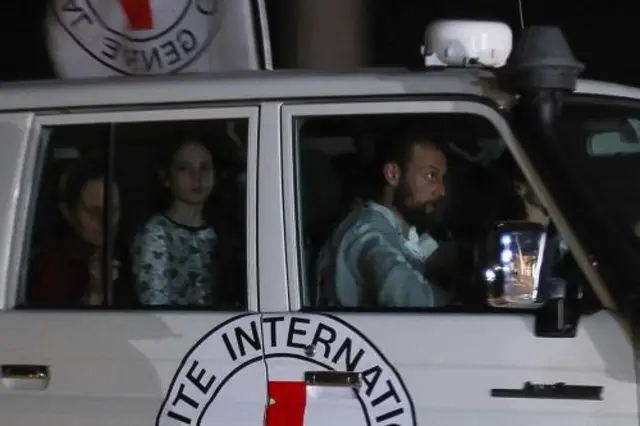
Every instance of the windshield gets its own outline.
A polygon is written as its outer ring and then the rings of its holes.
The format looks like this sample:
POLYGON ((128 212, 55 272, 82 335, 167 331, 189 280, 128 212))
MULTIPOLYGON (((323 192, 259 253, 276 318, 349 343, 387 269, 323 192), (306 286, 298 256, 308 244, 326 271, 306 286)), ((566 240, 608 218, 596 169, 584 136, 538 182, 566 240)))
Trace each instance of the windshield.
POLYGON ((640 278, 640 222, 640 102, 589 96, 574 96, 565 104, 562 115, 558 140, 552 146, 542 146, 532 141, 528 151, 538 164, 551 192, 564 212, 585 247, 618 300, 628 299, 629 292, 638 293, 640 278))

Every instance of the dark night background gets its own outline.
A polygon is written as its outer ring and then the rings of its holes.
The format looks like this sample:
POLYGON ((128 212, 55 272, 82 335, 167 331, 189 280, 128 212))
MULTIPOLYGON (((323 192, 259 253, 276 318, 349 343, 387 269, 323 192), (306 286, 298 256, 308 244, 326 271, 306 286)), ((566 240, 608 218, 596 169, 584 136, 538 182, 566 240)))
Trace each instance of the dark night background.
MULTIPOLYGON (((572 47, 577 58, 586 64, 585 77, 612 81, 640 86, 640 60, 634 56, 638 49, 635 44, 637 15, 631 3, 618 0, 601 1, 547 0, 523 0, 525 24, 552 24, 561 26, 572 47)), ((371 65, 418 67, 422 62, 418 53, 425 25, 429 20, 452 17, 501 20, 510 24, 515 31, 520 27, 517 0, 369 0, 372 28, 370 36, 374 47, 371 65)), ((48 0, 4 0, 0 6, 2 55, 0 61, 0 80, 35 79, 52 78, 53 74, 43 42, 42 21, 48 0)), ((282 57, 282 29, 285 24, 282 17, 286 12, 285 0, 267 0, 276 68, 282 57)))

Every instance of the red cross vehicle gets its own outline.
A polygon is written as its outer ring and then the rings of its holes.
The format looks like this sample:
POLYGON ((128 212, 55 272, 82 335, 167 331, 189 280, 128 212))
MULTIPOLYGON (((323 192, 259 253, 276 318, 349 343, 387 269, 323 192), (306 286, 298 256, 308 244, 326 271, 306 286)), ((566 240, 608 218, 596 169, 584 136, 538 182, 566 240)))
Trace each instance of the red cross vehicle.
MULTIPOLYGON (((365 70, 349 72, 263 71, 83 79, 0 84, 0 424, 10 426, 218 426, 507 426, 638 425, 638 301, 640 277, 640 88, 579 78, 583 70, 558 27, 532 26, 514 40, 508 26, 497 22, 446 20, 433 22, 425 30, 423 70, 365 70)), ((196 57, 178 20, 216 19, 216 2, 176 0, 164 21, 144 8, 149 3, 120 0, 126 18, 102 14, 102 2, 76 0, 56 12, 59 26, 79 31, 78 44, 111 38, 99 62, 121 70, 155 57, 172 74, 171 48, 183 63, 196 57), (127 66, 116 46, 119 33, 135 30, 150 36, 127 66)))

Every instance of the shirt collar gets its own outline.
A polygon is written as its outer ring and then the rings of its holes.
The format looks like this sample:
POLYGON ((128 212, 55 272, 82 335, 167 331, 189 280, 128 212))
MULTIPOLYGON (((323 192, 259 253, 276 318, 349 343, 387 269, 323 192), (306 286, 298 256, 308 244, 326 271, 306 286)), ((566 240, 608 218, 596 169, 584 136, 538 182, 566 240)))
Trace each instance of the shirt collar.
POLYGON ((377 203, 371 201, 367 203, 367 207, 378 212, 384 216, 393 227, 397 230, 398 234, 405 242, 405 247, 412 253, 421 260, 424 261, 434 252, 438 249, 439 245, 428 233, 418 234, 415 227, 411 226, 406 236, 402 228, 402 222, 395 212, 389 208, 378 203, 377 203))
POLYGON ((404 236, 402 228, 402 223, 395 212, 389 208, 381 204, 371 201, 367 202, 367 207, 383 215, 388 222, 402 235, 404 236))

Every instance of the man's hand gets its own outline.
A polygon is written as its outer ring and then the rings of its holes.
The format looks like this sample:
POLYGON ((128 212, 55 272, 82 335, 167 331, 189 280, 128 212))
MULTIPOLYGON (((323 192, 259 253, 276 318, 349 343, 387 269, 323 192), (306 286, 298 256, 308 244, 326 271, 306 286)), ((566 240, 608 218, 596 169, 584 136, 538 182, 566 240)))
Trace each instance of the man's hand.
POLYGON ((458 245, 454 242, 440 242, 438 248, 426 261, 425 265, 428 272, 435 271, 440 271, 442 272, 455 269, 458 257, 458 245))

